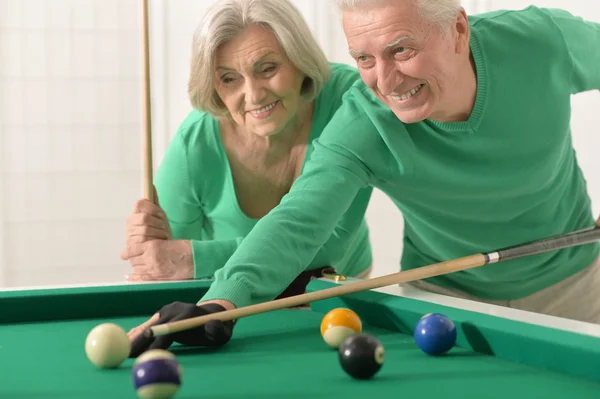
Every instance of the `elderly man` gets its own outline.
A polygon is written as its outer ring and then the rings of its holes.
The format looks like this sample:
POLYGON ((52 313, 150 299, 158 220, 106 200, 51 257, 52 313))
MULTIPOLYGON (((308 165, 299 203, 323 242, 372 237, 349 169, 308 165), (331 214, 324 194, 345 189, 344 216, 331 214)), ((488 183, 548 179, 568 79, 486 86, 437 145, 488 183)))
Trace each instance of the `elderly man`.
MULTIPOLYGON (((317 142, 309 164, 279 206, 260 221, 223 268, 215 274, 215 282, 197 306, 216 301, 228 309, 273 299, 300 273, 334 229, 336 223, 361 188, 371 186, 381 189, 395 202, 405 218, 403 270, 556 235, 595 225, 586 186, 572 147, 570 127, 570 97, 574 94, 600 88, 600 24, 585 21, 564 11, 531 7, 521 11, 500 11, 468 18, 457 0, 338 0, 349 49, 364 80, 348 93, 343 106, 317 142)), ((414 284, 429 290, 577 320, 600 323, 600 245, 589 244, 431 278, 414 284)), ((143 326, 157 321, 156 316, 143 326)))

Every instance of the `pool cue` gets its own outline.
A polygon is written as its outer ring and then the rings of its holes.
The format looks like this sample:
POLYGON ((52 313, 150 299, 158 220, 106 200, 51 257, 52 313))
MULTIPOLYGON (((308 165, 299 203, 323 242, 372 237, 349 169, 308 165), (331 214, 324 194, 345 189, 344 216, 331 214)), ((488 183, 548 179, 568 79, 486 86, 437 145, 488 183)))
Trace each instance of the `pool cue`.
POLYGON ((152 143, 151 108, 150 64, 149 22, 148 0, 142 0, 142 29, 143 69, 143 94, 144 98, 143 105, 143 124, 144 134, 143 138, 144 174, 144 197, 154 203, 153 172, 152 143))
POLYGON ((600 227, 592 227, 552 237, 502 249, 486 253, 481 253, 399 272, 375 278, 345 284, 327 289, 266 302, 235 309, 149 327, 143 334, 147 337, 166 335, 194 328, 202 325, 211 320, 233 320, 261 313, 302 305, 313 302, 366 290, 418 280, 505 261, 534 255, 542 253, 586 244, 600 240, 600 227))

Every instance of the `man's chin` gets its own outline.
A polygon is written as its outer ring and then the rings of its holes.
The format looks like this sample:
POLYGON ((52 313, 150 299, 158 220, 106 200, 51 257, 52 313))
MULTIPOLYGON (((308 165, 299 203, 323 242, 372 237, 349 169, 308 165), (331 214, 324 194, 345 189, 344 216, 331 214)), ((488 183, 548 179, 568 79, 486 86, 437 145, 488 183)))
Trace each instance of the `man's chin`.
POLYGON ((395 114, 400 121, 406 124, 417 123, 422 121, 428 118, 429 114, 430 114, 424 106, 416 108, 406 109, 400 109, 392 106, 390 106, 391 111, 395 114))
POLYGON ((387 97, 383 97, 377 94, 378 99, 384 104, 396 115, 398 119, 404 123, 413 123, 420 122, 426 119, 430 114, 429 107, 427 103, 416 104, 409 107, 405 106, 402 106, 391 99, 387 97))

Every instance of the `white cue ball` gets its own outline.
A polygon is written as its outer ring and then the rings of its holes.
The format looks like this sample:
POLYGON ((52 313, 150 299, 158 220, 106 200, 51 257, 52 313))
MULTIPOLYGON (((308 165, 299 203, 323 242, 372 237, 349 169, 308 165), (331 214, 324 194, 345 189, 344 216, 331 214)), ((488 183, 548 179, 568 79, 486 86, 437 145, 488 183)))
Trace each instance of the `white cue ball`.
POLYGON ((85 346, 85 351, 88 358, 94 365, 103 368, 115 368, 121 365, 129 356, 131 345, 128 335, 120 326, 112 323, 103 323, 93 328, 89 333, 86 339, 85 346))

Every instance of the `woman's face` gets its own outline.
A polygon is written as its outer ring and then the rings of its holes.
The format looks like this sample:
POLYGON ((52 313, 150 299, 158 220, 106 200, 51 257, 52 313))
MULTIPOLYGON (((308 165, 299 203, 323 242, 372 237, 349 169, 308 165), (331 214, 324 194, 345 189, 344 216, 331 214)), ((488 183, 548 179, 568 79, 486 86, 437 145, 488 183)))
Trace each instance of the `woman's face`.
POLYGON ((215 60, 215 89, 236 123, 257 135, 265 137, 277 134, 293 120, 297 114, 301 100, 300 92, 304 77, 290 62, 274 34, 263 26, 255 25, 246 28, 231 41, 223 44, 217 49, 215 60))

